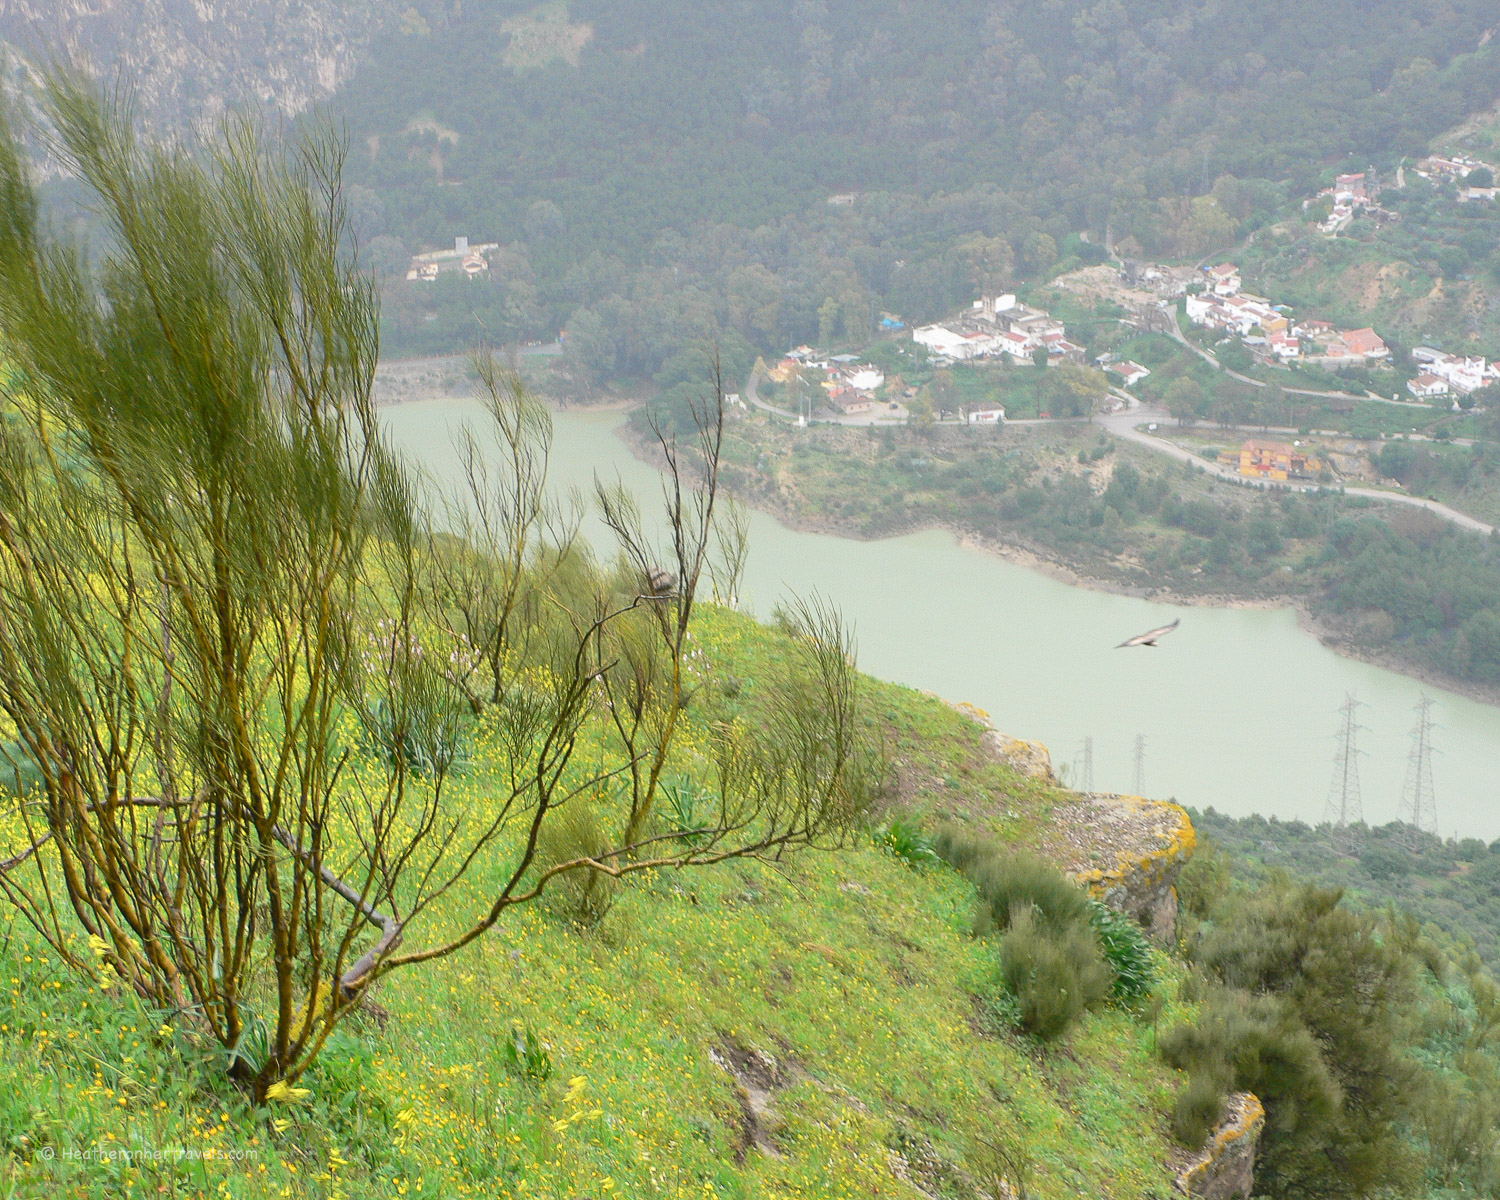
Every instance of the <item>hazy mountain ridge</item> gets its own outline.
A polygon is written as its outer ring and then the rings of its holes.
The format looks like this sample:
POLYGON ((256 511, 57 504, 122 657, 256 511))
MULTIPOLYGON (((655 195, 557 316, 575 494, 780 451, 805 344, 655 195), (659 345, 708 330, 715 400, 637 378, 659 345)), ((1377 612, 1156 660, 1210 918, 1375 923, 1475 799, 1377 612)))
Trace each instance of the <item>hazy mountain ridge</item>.
POLYGON ((172 126, 216 117, 228 107, 251 103, 291 117, 328 96, 352 73, 358 55, 386 10, 381 0, 0 0, 0 40, 25 53, 41 48, 64 52, 86 63, 105 81, 128 80, 147 116, 172 126))

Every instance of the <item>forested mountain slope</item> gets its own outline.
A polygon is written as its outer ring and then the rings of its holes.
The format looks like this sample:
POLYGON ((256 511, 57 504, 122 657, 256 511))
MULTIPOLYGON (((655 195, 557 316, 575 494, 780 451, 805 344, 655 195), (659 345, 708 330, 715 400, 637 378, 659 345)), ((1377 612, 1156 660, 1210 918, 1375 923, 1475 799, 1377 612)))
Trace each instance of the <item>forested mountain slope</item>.
POLYGON ((1412 149, 1500 95, 1500 55, 1489 41, 1496 14, 1486 1, 1314 0, 1228 6, 1219 0, 911 2, 904 0, 800 0, 790 5, 724 0, 671 8, 635 0, 577 0, 540 6, 502 2, 418 5, 382 35, 333 106, 354 134, 363 231, 382 267, 395 273, 407 251, 450 243, 455 233, 506 245, 488 294, 426 287, 417 313, 391 309, 398 340, 550 333, 584 305, 610 344, 591 359, 595 370, 654 370, 665 354, 643 327, 734 327, 760 345, 861 329, 882 306, 921 319, 982 287, 1040 274, 1078 244, 1078 230, 1149 253, 1193 255, 1223 246, 1329 163, 1412 149))

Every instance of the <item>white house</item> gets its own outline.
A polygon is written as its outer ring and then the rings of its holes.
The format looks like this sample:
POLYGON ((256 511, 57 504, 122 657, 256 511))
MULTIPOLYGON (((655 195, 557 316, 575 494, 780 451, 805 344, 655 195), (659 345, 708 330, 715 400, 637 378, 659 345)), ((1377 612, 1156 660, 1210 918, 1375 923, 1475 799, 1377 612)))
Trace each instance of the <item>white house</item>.
POLYGON ((868 366, 861 366, 846 376, 846 380, 849 387, 861 392, 872 391, 881 386, 885 381, 885 375, 876 368, 868 366))
POLYGON ((969 425, 994 424, 1003 424, 1005 420, 1005 408, 999 404, 994 402, 982 402, 966 406, 964 410, 965 423, 969 425))
POLYGON ((1447 395, 1450 389, 1448 382, 1440 377, 1427 373, 1423 373, 1407 383, 1407 389, 1414 397, 1425 398, 1447 395))
POLYGON ((1013 294, 1004 294, 999 296, 985 296, 973 302, 972 308, 980 318, 993 322, 998 314, 1010 312, 1017 307, 1017 297, 1013 294))
POLYGON ((1275 319, 1278 315, 1268 301, 1259 298, 1242 295, 1225 296, 1219 305, 1228 315, 1230 323, 1243 336, 1248 335, 1252 329, 1264 322, 1275 319))
POLYGON ((1150 370, 1142 365, 1130 360, 1126 360, 1117 364, 1110 365, 1107 369, 1110 373, 1118 375, 1122 380, 1124 386, 1128 388, 1151 374, 1150 370))
POLYGON ((1491 374, 1483 357, 1462 358, 1454 355, 1447 355, 1429 364, 1428 373, 1444 380, 1456 391, 1468 393, 1484 387, 1490 382, 1491 374))
POLYGON ((913 341, 924 346, 933 354, 956 359, 967 359, 970 355, 971 349, 968 342, 960 335, 941 325, 930 325, 914 329, 913 341))
POLYGON ((1213 297, 1206 295, 1188 295, 1185 301, 1185 308, 1187 319, 1196 324, 1218 324, 1214 314, 1221 307, 1213 297))
POLYGON ((1018 361, 1031 362, 1030 355, 1036 343, 1026 334, 1013 330, 1000 335, 998 339, 1001 349, 1018 361))
POLYGON ((1301 357, 1301 344, 1299 339, 1288 334, 1278 333, 1270 335, 1269 340, 1270 352, 1279 359, 1286 361, 1301 357))
POLYGON ((1240 291, 1242 286, 1242 279, 1238 268, 1228 263, 1208 269, 1210 287, 1214 294, 1222 297, 1234 295, 1240 291))

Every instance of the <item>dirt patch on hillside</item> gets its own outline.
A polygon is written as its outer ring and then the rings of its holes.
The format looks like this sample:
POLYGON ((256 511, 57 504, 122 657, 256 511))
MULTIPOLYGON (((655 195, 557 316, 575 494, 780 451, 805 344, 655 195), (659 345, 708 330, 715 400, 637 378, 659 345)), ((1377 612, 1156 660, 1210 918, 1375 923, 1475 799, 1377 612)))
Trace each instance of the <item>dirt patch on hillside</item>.
POLYGON ((511 36, 502 56, 503 66, 518 72, 543 67, 559 60, 577 68, 582 50, 594 39, 594 29, 591 24, 569 22, 567 4, 559 2, 541 5, 527 14, 510 19, 501 25, 502 32, 511 36))

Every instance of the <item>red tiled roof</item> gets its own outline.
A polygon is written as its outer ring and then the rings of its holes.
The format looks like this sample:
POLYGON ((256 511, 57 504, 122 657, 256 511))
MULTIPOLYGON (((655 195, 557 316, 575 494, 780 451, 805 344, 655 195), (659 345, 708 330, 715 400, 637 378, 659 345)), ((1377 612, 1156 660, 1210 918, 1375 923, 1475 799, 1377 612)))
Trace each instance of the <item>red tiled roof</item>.
POLYGON ((1342 336, 1343 341, 1353 353, 1363 355, 1377 352, 1386 348, 1385 343, 1370 327, 1358 330, 1346 332, 1342 336))

